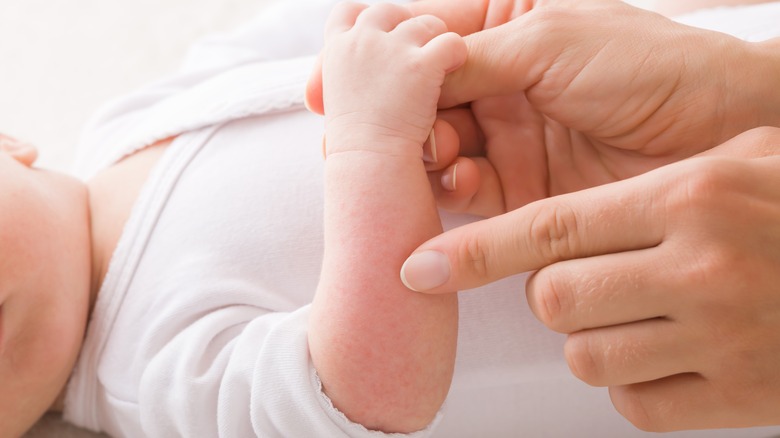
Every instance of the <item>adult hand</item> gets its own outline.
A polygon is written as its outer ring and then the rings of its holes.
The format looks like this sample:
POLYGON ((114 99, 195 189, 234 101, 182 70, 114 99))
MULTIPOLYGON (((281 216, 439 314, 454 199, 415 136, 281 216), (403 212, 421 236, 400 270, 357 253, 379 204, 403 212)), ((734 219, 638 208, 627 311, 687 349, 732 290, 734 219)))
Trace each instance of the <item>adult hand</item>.
MULTIPOLYGON (((780 56, 776 43, 747 43, 726 35, 681 25, 657 14, 632 7, 617 1, 538 1, 533 9, 506 24, 468 36, 469 58, 465 66, 448 77, 440 99, 444 107, 473 101, 469 111, 459 110, 459 115, 446 117, 461 134, 462 147, 477 158, 458 161, 457 180, 461 182, 455 191, 439 189, 441 205, 447 209, 487 216, 503 213, 538 199, 627 178, 704 151, 744 131, 762 125, 780 125, 780 97, 772 79, 780 74, 780 56)), ((454 174, 452 167, 443 174, 454 174)))
POLYGON ((591 385, 608 386, 615 408, 639 428, 657 431, 780 424, 780 286, 780 128, 761 128, 747 132, 706 153, 629 179, 575 193, 541 200, 506 214, 456 229, 424 243, 404 266, 405 283, 422 290, 441 282, 445 284, 428 292, 468 288, 520 272, 538 269, 525 288, 532 312, 548 327, 570 335, 565 346, 566 359, 575 375, 591 385))

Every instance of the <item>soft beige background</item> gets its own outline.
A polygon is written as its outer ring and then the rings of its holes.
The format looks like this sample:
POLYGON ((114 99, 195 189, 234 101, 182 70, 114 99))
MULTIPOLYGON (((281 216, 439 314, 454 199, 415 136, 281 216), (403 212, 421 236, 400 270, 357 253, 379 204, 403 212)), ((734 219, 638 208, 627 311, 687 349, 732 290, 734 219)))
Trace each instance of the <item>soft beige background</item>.
MULTIPOLYGON (((36 144, 41 150, 40 166, 67 170, 72 162, 73 147, 77 141, 81 127, 92 112, 102 103, 174 70, 182 59, 189 44, 195 39, 210 32, 228 29, 254 15, 271 2, 283 0, 0 0, 0 131, 36 144)), ((61 437, 92 436, 63 425, 51 415, 43 420, 28 436, 33 437, 61 437)), ((630 2, 648 7, 654 0, 634 0, 630 2)))
POLYGON ((0 131, 33 142, 43 149, 41 164, 65 169, 70 162, 71 150, 86 119, 102 102, 133 89, 175 69, 181 60, 188 45, 196 38, 212 31, 228 29, 252 16, 272 0, 77 0, 62 1, 41 0, 0 0, 0 131))

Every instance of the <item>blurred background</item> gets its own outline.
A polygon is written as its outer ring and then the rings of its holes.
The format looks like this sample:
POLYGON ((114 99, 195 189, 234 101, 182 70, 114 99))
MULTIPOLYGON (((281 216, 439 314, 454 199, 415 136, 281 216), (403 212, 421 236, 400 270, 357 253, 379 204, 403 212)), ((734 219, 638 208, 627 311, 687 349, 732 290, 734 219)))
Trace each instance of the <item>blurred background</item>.
POLYGON ((76 0, 62 1, 40 0, 0 0, 0 131, 35 144, 42 149, 39 165, 67 170, 70 164, 73 146, 86 119, 101 104, 175 70, 184 57, 187 47, 196 39, 211 32, 229 29, 253 16, 274 0, 76 0))
MULTIPOLYGON (((39 165, 67 171, 72 161, 73 147, 85 122, 99 105, 175 70, 185 55, 187 47, 196 39, 211 32, 226 30, 246 20, 276 0, 72 0, 65 2, 46 0, 0 0, 0 131, 35 144, 42 150, 39 165)), ((634 0, 629 2, 649 8, 653 0, 634 0)))

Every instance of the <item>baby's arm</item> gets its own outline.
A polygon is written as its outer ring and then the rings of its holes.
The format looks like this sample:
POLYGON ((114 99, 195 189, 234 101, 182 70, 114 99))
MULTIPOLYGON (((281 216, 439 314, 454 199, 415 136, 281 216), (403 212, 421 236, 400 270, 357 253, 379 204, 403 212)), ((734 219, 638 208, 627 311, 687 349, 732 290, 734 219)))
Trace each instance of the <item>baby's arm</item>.
POLYGON ((446 73, 458 67, 465 60, 466 48, 460 37, 447 32, 444 23, 430 16, 414 18, 404 7, 383 4, 361 12, 362 6, 344 3, 332 13, 326 32, 326 46, 323 60, 327 150, 325 170, 325 252, 322 275, 314 303, 309 331, 310 353, 327 395, 348 418, 369 428, 389 432, 410 432, 424 428, 435 417, 447 394, 453 373, 457 333, 457 299, 455 294, 432 296, 413 293, 404 286, 398 274, 402 263, 418 244, 441 232, 441 225, 422 160, 422 147, 432 128, 441 84, 446 73))

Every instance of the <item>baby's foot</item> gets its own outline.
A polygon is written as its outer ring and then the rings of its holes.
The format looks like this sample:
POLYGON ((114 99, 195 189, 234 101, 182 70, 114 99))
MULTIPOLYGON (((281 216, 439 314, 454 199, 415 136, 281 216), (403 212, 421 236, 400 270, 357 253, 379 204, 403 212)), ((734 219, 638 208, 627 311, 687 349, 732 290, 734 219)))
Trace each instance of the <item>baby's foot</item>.
POLYGON ((466 58, 466 46, 462 39, 454 33, 448 33, 444 22, 432 15, 413 17, 407 9, 399 5, 382 4, 367 8, 361 5, 347 3, 337 7, 331 15, 326 30, 326 45, 323 57, 323 93, 328 136, 328 153, 343 150, 367 149, 395 154, 408 151, 421 155, 421 146, 428 137, 435 119, 440 89, 446 74, 462 65, 466 58), (337 139, 353 139, 347 143, 337 139))

